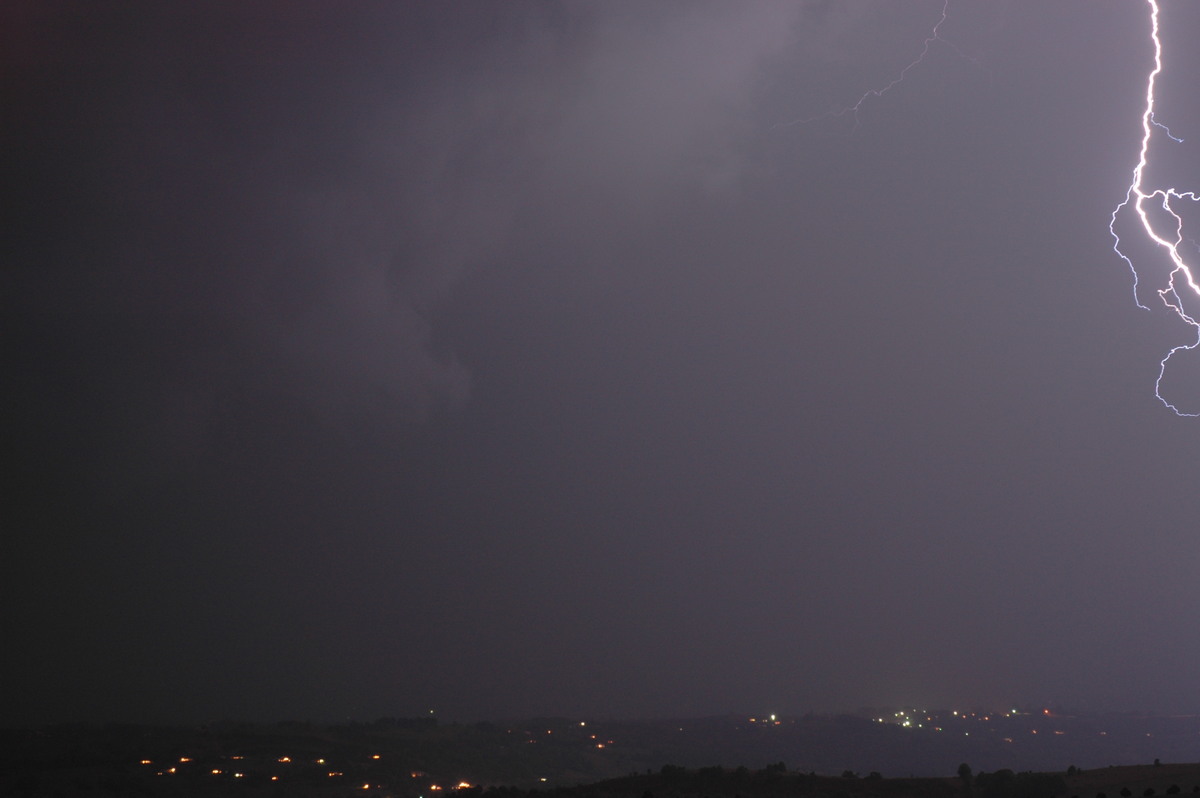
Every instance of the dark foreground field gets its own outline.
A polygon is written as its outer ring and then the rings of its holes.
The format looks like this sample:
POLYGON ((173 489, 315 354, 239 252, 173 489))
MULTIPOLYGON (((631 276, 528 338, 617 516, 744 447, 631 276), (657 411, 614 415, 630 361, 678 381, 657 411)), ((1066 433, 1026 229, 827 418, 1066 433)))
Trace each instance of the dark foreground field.
MULTIPOLYGON (((1170 764, 1159 767, 1127 766, 1067 774, 1002 771, 976 774, 969 778, 886 778, 874 773, 862 778, 849 774, 834 777, 791 772, 774 765, 759 771, 713 766, 693 770, 667 765, 657 773, 639 774, 569 787, 525 788, 510 786, 446 786, 442 791, 463 798, 1143 798, 1200 795, 1200 764, 1170 764)), ((198 768, 193 774, 164 774, 144 768, 107 767, 92 765, 6 773, 2 795, 23 796, 265 796, 437 796, 430 784, 400 783, 392 786, 384 773, 328 771, 324 773, 294 774, 275 780, 257 775, 198 768)))

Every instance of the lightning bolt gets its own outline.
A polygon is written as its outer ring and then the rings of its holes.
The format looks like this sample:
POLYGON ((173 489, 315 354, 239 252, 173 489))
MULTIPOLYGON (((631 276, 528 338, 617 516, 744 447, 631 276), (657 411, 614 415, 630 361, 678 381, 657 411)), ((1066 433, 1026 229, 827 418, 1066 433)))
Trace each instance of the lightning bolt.
POLYGON ((928 55, 934 42, 940 42, 948 46, 960 56, 974 63, 974 59, 967 57, 952 43, 941 36, 940 29, 947 19, 949 10, 950 0, 944 0, 940 16, 925 39, 920 53, 897 73, 890 81, 880 87, 867 90, 851 105, 825 112, 812 117, 796 119, 788 122, 778 123, 771 129, 807 124, 829 118, 839 118, 851 113, 854 119, 854 130, 858 129, 860 109, 872 98, 880 98, 904 81, 909 72, 922 63, 928 55))
POLYGON ((1156 290, 1164 306, 1197 333, 1195 342, 1172 347, 1161 360, 1159 373, 1155 383, 1155 396, 1168 408, 1180 417, 1200 417, 1200 412, 1185 412, 1162 396, 1161 387, 1169 361, 1180 352, 1195 350, 1200 344, 1200 322, 1185 309, 1181 292, 1200 299, 1200 288, 1191 267, 1186 263, 1180 250, 1184 241, 1183 221, 1176 207, 1183 201, 1200 202, 1200 196, 1191 191, 1185 192, 1172 188, 1150 188, 1146 186, 1145 172, 1150 161, 1152 141, 1158 131, 1177 144, 1183 142, 1155 118, 1155 83, 1162 70, 1162 46, 1159 34, 1159 0, 1146 0, 1149 8, 1151 37, 1154 55, 1154 65, 1147 78, 1145 107, 1142 114, 1142 135, 1138 159, 1132 173, 1132 179, 1123 199, 1113 210, 1109 226, 1114 252, 1126 262, 1132 272, 1134 301, 1140 308, 1150 310, 1139 298, 1139 273, 1133 261, 1121 248, 1121 239, 1116 230, 1119 216, 1130 208, 1135 213, 1147 238, 1166 253, 1173 267, 1163 286, 1156 290), (1164 211, 1161 225, 1166 231, 1159 231, 1151 219, 1151 210, 1156 207, 1164 211))

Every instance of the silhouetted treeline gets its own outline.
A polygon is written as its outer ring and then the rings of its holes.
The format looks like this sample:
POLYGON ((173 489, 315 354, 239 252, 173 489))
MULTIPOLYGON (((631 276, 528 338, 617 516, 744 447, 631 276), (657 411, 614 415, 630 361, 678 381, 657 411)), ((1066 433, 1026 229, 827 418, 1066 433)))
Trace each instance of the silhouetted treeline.
POLYGON ((483 792, 483 798, 775 798, 782 795, 791 798, 961 798, 960 790, 951 779, 921 779, 917 778, 885 779, 875 771, 862 778, 851 772, 836 777, 790 772, 782 761, 757 770, 751 770, 743 766, 734 767, 710 766, 693 769, 668 764, 653 772, 573 787, 563 787, 550 790, 525 790, 509 787, 491 788, 483 792))

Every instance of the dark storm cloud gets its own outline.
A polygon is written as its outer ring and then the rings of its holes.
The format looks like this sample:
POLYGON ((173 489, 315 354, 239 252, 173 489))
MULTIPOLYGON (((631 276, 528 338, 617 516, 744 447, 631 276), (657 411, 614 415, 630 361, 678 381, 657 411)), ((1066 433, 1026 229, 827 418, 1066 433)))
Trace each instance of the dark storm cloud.
POLYGON ((631 214, 624 204, 662 203, 662 182, 692 187, 728 178, 729 113, 714 124, 707 119, 750 81, 759 51, 785 37, 791 9, 774 5, 744 16, 705 7, 656 11, 649 31, 634 7, 592 8, 464 6, 448 14, 414 5, 364 8, 351 15, 326 7, 167 10, 157 6, 85 7, 58 6, 11 9, 8 92, 21 125, 10 129, 13 291, 25 299, 16 310, 15 410, 31 483, 43 503, 80 502, 57 524, 40 521, 36 502, 24 520, 39 527, 114 525, 124 529, 112 555, 119 562, 133 540, 155 539, 181 510, 164 506, 210 482, 221 497, 200 510, 203 518, 242 517, 252 506, 291 501, 272 482, 286 463, 350 428, 376 427, 385 436, 441 407, 461 407, 470 395, 470 373, 434 329, 437 306, 467 270, 493 268, 519 210, 546 216, 548 227, 569 226, 598 197, 616 224, 631 214))
MULTIPOLYGON (((416 89, 384 71, 409 73, 375 42, 356 53, 374 20, 340 18, 329 10, 314 7, 286 18, 260 10, 217 15, 142 9, 61 9, 62 60, 38 93, 32 112, 44 114, 44 128, 31 129, 25 179, 46 205, 29 207, 32 259, 52 249, 52 267, 70 283, 81 283, 74 325, 129 327, 129 335, 175 336, 176 342, 129 341, 128 360, 141 361, 156 348, 169 351, 171 363, 158 364, 195 381, 194 391, 243 392, 269 368, 277 372, 274 388, 353 405, 378 392, 385 402, 423 413, 435 399, 465 397, 467 377, 451 357, 432 351, 428 307, 471 253, 470 240, 496 225, 470 185, 432 195, 430 190, 463 143, 455 128, 408 124, 396 108, 421 104, 416 89), (79 207, 77 217, 54 213, 67 201, 79 207)), ((26 267, 46 282, 42 261, 26 267)), ((436 107, 413 116, 423 120, 439 111, 436 107)))
POLYGON ((914 703, 1052 700, 1103 706, 1193 707, 1198 696, 1183 670, 1147 660, 1151 648, 1188 662, 1195 599, 1183 589, 1193 532, 1195 430, 1158 417, 1146 391, 1163 333, 1138 317, 1103 226, 1129 175, 1146 57, 1136 4, 957 3, 924 64, 858 116, 789 125, 853 102, 914 58, 942 5, 842 3, 383 4, 342 7, 13 6, 5 12, 6 159, 13 439, 21 473, 5 592, 6 668, 30 686, 5 702, 11 718, 382 715, 440 710, 462 716, 579 712, 636 715, 914 703))
POLYGON ((27 192, 24 267, 31 293, 47 297, 47 323, 118 328, 128 336, 125 353, 92 353, 119 371, 123 397, 140 380, 151 394, 163 389, 162 370, 175 373, 166 390, 130 412, 174 415, 179 400, 203 416, 221 395, 253 393, 258 382, 290 396, 271 399, 422 416, 438 404, 463 402, 470 388, 467 369, 433 339, 433 309, 465 269, 493 261, 516 209, 539 184, 548 205, 601 194, 612 203, 651 202, 665 180, 720 181, 732 170, 723 124, 709 121, 720 102, 736 106, 766 39, 786 37, 788 9, 776 5, 746 16, 695 9, 657 12, 657 27, 646 28, 630 6, 608 11, 465 8, 447 18, 415 7, 371 9, 351 16, 310 5, 284 19, 263 9, 211 14, 135 7, 31 12, 23 34, 36 55, 17 56, 17 71, 42 87, 28 98, 33 121, 17 169, 27 192), (152 366, 153 375, 123 373, 152 366), (62 217, 67 202, 80 214, 62 217))

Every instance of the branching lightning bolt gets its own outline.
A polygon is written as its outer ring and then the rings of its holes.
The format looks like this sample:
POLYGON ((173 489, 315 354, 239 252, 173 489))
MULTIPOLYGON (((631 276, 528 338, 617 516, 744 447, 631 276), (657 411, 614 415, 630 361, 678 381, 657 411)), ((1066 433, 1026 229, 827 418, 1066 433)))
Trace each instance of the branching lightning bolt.
POLYGON ((867 90, 851 105, 825 112, 812 117, 798 119, 774 125, 773 128, 803 125, 829 118, 838 118, 852 113, 854 120, 854 128, 857 129, 859 121, 859 113, 865 103, 872 98, 880 98, 904 81, 910 71, 922 63, 928 55, 934 42, 939 41, 948 46, 961 56, 966 58, 958 48, 940 35, 940 28, 947 20, 950 0, 944 0, 940 16, 925 39, 920 53, 883 86, 867 90))
POLYGON ((1184 240, 1183 221, 1175 206, 1181 201, 1199 202, 1200 198, 1195 192, 1185 192, 1172 188, 1146 188, 1145 171, 1149 163, 1152 141, 1156 131, 1160 131, 1177 144, 1183 142, 1155 117, 1155 82, 1162 71, 1162 48, 1159 32, 1159 0, 1146 0, 1149 7, 1151 34, 1155 63, 1147 78, 1146 102, 1142 117, 1142 136, 1138 159, 1132 174, 1132 180, 1123 199, 1112 212, 1109 228, 1113 241, 1113 251, 1127 263, 1132 273, 1135 304, 1144 309, 1150 309, 1139 300, 1139 274, 1132 260, 1121 248, 1121 240, 1116 230, 1118 216, 1128 208, 1133 208, 1148 239, 1166 252, 1173 266, 1164 286, 1156 290, 1165 307, 1194 330, 1197 339, 1191 343, 1178 345, 1170 349, 1160 363, 1160 370, 1155 383, 1155 396, 1177 415, 1185 417, 1200 417, 1200 412, 1185 412, 1162 396, 1161 385, 1169 362, 1178 352, 1195 350, 1200 344, 1200 322, 1184 308, 1180 290, 1200 298, 1200 289, 1192 269, 1185 261, 1180 251, 1184 240), (1159 206, 1169 219, 1167 233, 1157 231, 1150 218, 1148 207, 1159 206))

